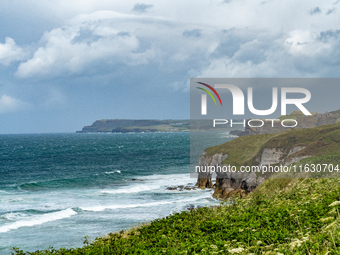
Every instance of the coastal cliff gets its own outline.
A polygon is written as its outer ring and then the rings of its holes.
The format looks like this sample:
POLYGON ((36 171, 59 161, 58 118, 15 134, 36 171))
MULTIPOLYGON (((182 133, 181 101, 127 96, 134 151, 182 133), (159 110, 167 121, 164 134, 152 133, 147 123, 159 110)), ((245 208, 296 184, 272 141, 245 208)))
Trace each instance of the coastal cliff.
MULTIPOLYGON (((286 119, 293 119, 297 121, 299 125, 295 128, 309 128, 316 127, 329 124, 333 124, 340 121, 340 110, 328 112, 322 114, 320 113, 314 113, 310 116, 306 116, 300 111, 295 111, 288 115, 283 116, 279 117, 272 128, 272 121, 264 121, 264 125, 261 127, 253 127, 249 126, 247 122, 245 128, 244 132, 236 131, 232 134, 239 136, 252 135, 281 132, 291 128, 284 127, 278 123, 286 119)), ((253 126, 257 125, 260 126, 261 124, 258 120, 258 124, 254 120, 253 126)))
POLYGON ((252 191, 272 174, 265 174, 253 172, 239 172, 240 166, 261 166, 270 165, 274 166, 281 165, 286 166, 304 159, 311 157, 330 155, 340 151, 340 123, 339 123, 325 125, 313 128, 297 129, 291 129, 276 133, 260 134, 249 136, 243 136, 221 145, 207 148, 200 157, 199 162, 199 166, 208 170, 204 172, 198 172, 198 180, 196 185, 200 188, 215 188, 213 197, 223 199, 227 198, 235 193, 246 194, 252 191), (234 166, 238 172, 220 171, 215 171, 216 175, 215 187, 212 182, 213 171, 207 167, 212 167, 213 165, 217 170, 217 166, 234 166))
POLYGON ((189 126, 190 120, 152 120, 146 119, 142 120, 124 119, 103 119, 95 121, 92 125, 88 126, 84 126, 81 131, 77 131, 76 133, 126 133, 133 132, 137 133, 144 132, 168 132, 185 131, 189 130, 189 126))

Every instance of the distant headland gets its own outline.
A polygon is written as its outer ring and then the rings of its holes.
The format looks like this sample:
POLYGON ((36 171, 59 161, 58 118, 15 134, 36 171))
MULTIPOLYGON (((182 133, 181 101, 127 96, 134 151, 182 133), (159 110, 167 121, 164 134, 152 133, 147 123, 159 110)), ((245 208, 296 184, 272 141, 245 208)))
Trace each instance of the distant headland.
POLYGON ((143 119, 139 120, 127 119, 103 119, 95 121, 92 125, 88 126, 84 126, 81 131, 77 131, 76 133, 129 133, 133 132, 137 133, 148 132, 178 132, 189 131, 190 125, 190 120, 147 120, 143 119))

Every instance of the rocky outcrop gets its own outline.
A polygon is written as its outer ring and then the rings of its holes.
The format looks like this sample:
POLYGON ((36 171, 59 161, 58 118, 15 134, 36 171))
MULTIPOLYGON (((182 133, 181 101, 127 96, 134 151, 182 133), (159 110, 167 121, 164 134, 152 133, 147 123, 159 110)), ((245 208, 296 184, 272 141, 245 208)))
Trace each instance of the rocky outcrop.
MULTIPOLYGON (((199 160, 199 165, 198 178, 196 186, 203 189, 208 188, 215 188, 213 197, 217 199, 225 199, 239 193, 241 197, 251 192, 265 180, 267 176, 262 175, 260 176, 255 172, 242 172, 222 171, 223 167, 227 170, 228 166, 222 163, 228 156, 227 154, 218 153, 210 156, 204 151, 199 160), (211 182, 213 174, 216 174, 216 181, 215 185, 211 182)), ((259 166, 282 164, 280 165, 287 165, 309 156, 296 156, 293 154, 297 153, 305 148, 305 146, 293 146, 288 152, 278 148, 264 148, 261 155, 255 159, 257 160, 259 166)))
POLYGON ((262 153, 260 157, 256 158, 256 160, 254 160, 260 164, 258 165, 272 165, 279 164, 288 165, 295 162, 307 157, 309 156, 299 156, 293 155, 296 153, 304 149, 307 146, 294 146, 287 152, 281 148, 264 148, 262 153))
POLYGON ((230 135, 239 136, 243 135, 244 131, 240 130, 233 130, 229 132, 230 135))
MULTIPOLYGON (((224 199, 234 195, 237 190, 243 190, 245 195, 252 191, 265 180, 263 177, 257 177, 255 173, 244 173, 238 172, 234 173, 217 173, 216 181, 216 185, 213 197, 219 199, 224 199)), ((242 193, 239 194, 242 196, 242 193)))
POLYGON ((200 172, 199 171, 198 180, 196 186, 203 189, 208 188, 213 188, 214 186, 211 180, 213 172, 211 166, 215 166, 215 167, 221 163, 227 156, 227 155, 220 154, 216 154, 211 157, 207 156, 207 155, 206 151, 199 159, 200 172))
POLYGON ((216 179, 215 188, 214 192, 213 197, 220 199, 226 198, 235 193, 235 191, 239 189, 243 190, 246 194, 250 192, 255 189, 258 185, 264 181, 264 177, 257 177, 255 173, 251 173, 229 172, 218 171, 218 167, 222 167, 227 165, 220 164, 229 156, 226 154, 218 153, 211 156, 210 157, 205 151, 201 156, 199 160, 200 171, 198 173, 198 179, 196 185, 200 188, 213 188, 214 186, 211 180, 214 172, 216 175, 216 179))
POLYGON ((211 181, 212 177, 216 175, 216 179, 214 197, 223 199, 228 197, 239 189, 245 194, 249 193, 257 187, 266 178, 273 174, 277 174, 283 177, 293 177, 295 172, 289 172, 290 167, 284 167, 308 157, 317 157, 330 154, 335 153, 340 151, 340 121, 333 124, 324 125, 312 128, 300 129, 291 129, 280 133, 262 134, 251 136, 245 136, 236 138, 229 142, 212 147, 207 148, 201 156, 199 160, 199 166, 196 167, 198 178, 197 186, 201 188, 212 187, 213 183, 211 181))

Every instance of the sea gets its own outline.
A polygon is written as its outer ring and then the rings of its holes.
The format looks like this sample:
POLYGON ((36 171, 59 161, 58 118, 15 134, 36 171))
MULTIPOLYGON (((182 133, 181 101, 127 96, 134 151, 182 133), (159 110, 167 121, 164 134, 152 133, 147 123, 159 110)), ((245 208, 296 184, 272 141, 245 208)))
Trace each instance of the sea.
MULTIPOLYGON (((190 141, 195 135, 188 132, 172 132, 174 133, 76 134, 32 134, 0 135, 0 254, 10 254, 13 246, 25 251, 32 251, 46 249, 50 247, 58 248, 81 247, 87 235, 89 240, 146 223, 158 218, 164 217, 174 213, 202 206, 218 205, 219 201, 212 199, 212 190, 186 189, 176 188, 181 185, 192 186, 197 182, 190 174, 190 141), (176 187, 170 191, 168 187, 176 187)), ((227 130, 203 135, 205 142, 196 144, 193 162, 197 160, 206 147, 224 143, 233 139, 227 130)))

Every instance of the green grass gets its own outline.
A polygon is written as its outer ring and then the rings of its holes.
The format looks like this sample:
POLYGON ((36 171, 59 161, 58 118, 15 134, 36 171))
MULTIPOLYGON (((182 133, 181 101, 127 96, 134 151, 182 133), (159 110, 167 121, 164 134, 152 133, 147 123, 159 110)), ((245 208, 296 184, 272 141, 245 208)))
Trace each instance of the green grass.
POLYGON ((97 238, 91 242, 85 239, 83 247, 70 249, 51 249, 30 253, 26 253, 18 249, 12 252, 17 255, 24 254, 340 254, 340 226, 339 213, 340 205, 330 206, 333 202, 340 200, 340 183, 338 179, 268 179, 245 199, 234 197, 228 206, 224 204, 218 207, 208 207, 177 213, 162 219, 154 220, 150 224, 117 233, 110 234, 106 237, 97 238))
POLYGON ((189 131, 189 126, 187 125, 168 125, 164 124, 162 125, 144 126, 143 127, 139 126, 134 126, 124 127, 124 130, 132 130, 137 128, 141 130, 141 132, 149 132, 149 130, 156 130, 159 132, 168 132, 189 131))
MULTIPOLYGON (((282 120, 287 119, 295 119, 299 117, 299 118, 303 117, 301 118, 308 118, 310 117, 303 114, 305 113, 300 112, 302 111, 297 110, 288 115, 284 115, 278 118, 278 119, 282 120)), ((312 116, 313 116, 317 113, 311 112, 312 116)))
POLYGON ((340 151, 325 155, 323 155, 315 156, 306 158, 299 161, 293 164, 293 165, 308 164, 340 164, 340 151))
POLYGON ((291 148, 295 146, 305 146, 305 149, 291 155, 296 157, 303 156, 316 156, 330 154, 337 151, 340 151, 340 123, 325 125, 313 128, 299 129, 291 129, 278 133, 274 133, 240 137, 221 145, 210 147, 205 150, 208 154, 210 156, 217 153, 228 154, 228 157, 221 163, 225 164, 229 164, 233 166, 250 165, 256 165, 260 164, 256 160, 262 153, 265 148, 273 148, 280 149, 287 155, 291 148))

